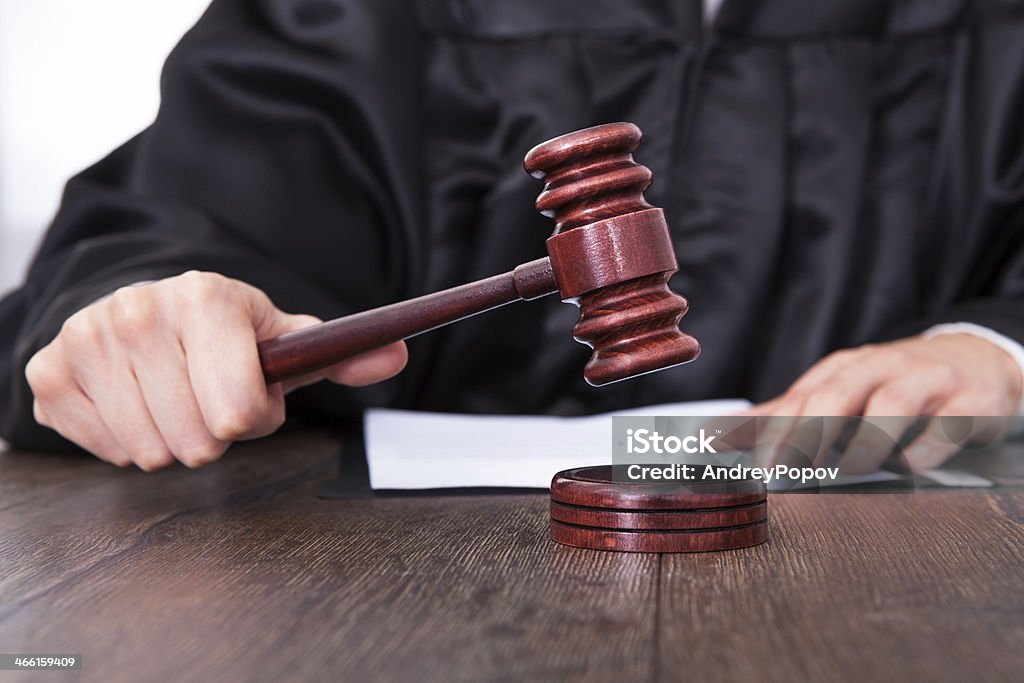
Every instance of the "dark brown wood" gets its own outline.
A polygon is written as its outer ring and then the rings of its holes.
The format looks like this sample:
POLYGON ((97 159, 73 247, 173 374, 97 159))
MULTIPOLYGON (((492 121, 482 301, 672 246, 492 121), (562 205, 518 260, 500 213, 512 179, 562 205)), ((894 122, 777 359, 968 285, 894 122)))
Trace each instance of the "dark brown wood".
POLYGON ((668 278, 679 268, 662 210, 652 207, 642 195, 653 179, 650 170, 634 161, 632 155, 642 140, 640 128, 630 123, 615 123, 576 131, 535 147, 525 156, 525 170, 547 183, 536 203, 537 209, 556 221, 555 234, 546 242, 562 298, 580 306, 580 318, 573 331, 574 338, 595 350, 583 373, 588 383, 598 386, 688 362, 699 356, 700 346, 696 339, 679 331, 679 322, 689 307, 686 300, 668 288, 668 278))
POLYGON ((552 480, 550 496, 553 501, 569 505, 616 510, 674 510, 716 509, 756 504, 766 500, 767 488, 762 481, 755 479, 716 481, 703 480, 659 483, 626 481, 621 471, 613 476, 613 468, 609 466, 596 466, 567 470, 557 473, 552 480))
MULTIPOLYGON (((1024 451, 993 460, 990 471, 1015 488, 887 494, 772 495, 771 542, 745 549, 720 553, 661 555, 600 552, 561 546, 548 538, 548 495, 409 497, 323 501, 314 496, 318 481, 335 476, 338 444, 324 433, 285 434, 234 448, 223 460, 196 471, 178 467, 152 474, 116 469, 88 457, 0 454, 0 651, 81 652, 85 666, 77 675, 3 672, 4 681, 279 681, 284 680, 489 681, 548 680, 668 682, 686 679, 759 682, 909 680, 936 682, 1018 681, 1024 660, 1024 451)), ((969 452, 957 466, 978 464, 979 454, 969 452)))
POLYGON ((552 519, 550 523, 551 538, 559 543, 580 548, 605 551, 644 553, 694 553, 732 550, 749 547, 763 543, 768 540, 768 521, 742 526, 719 529, 668 531, 604 529, 566 524, 552 519))
POLYGON ((556 219, 555 234, 546 242, 550 257, 521 265, 512 272, 364 312, 259 342, 259 354, 268 384, 307 374, 372 349, 413 336, 515 301, 529 300, 559 291, 562 299, 579 305, 582 316, 572 332, 577 340, 595 349, 583 375, 590 384, 600 385, 691 361, 699 355, 699 342, 677 329, 687 307, 686 300, 670 291, 666 282, 678 266, 663 212, 647 203, 642 194, 652 179, 649 169, 634 162, 631 155, 640 143, 641 133, 634 124, 618 123, 577 131, 535 147, 526 156, 525 167, 547 183, 537 202, 537 209, 556 219))
POLYGON ((550 505, 550 512, 552 520, 578 526, 628 530, 688 530, 740 526, 765 521, 767 517, 767 502, 717 509, 685 510, 628 511, 568 505, 552 501, 550 505))
POLYGON ((557 286, 554 280, 549 259, 545 258, 519 266, 513 271, 427 295, 341 318, 260 342, 257 346, 266 382, 273 383, 311 373, 369 350, 402 340, 516 301, 528 300, 556 292, 557 286))

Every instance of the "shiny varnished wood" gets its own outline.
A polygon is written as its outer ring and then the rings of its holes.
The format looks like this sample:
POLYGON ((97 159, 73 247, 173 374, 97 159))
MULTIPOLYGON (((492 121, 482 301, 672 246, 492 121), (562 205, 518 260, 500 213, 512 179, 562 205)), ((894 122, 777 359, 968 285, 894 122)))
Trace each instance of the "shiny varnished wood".
POLYGON ((653 510, 643 511, 615 510, 567 505, 552 500, 549 507, 552 520, 579 526, 629 530, 676 530, 717 528, 751 524, 767 520, 767 506, 766 502, 728 508, 689 510, 653 510))
POLYGON ((259 342, 259 357, 268 384, 307 374, 363 352, 426 332, 506 304, 559 292, 562 299, 579 305, 582 316, 572 332, 577 340, 595 349, 583 377, 596 386, 688 362, 699 355, 699 342, 679 331, 678 324, 687 309, 687 301, 667 288, 668 277, 679 267, 663 212, 644 201, 643 192, 651 182, 651 172, 631 159, 642 135, 634 124, 616 122, 564 135, 537 146, 526 155, 525 168, 534 175, 547 181, 536 208, 556 220, 555 234, 545 243, 550 257, 523 264, 508 273, 334 320, 259 342))
MULTIPOLYGON (((1024 490, 1019 488, 876 495, 847 494, 771 496, 771 540, 757 547, 721 553, 689 555, 619 554, 568 548, 549 541, 547 495, 362 498, 326 501, 315 497, 317 482, 336 476, 337 442, 323 433, 288 434, 233 449, 222 462, 194 472, 179 467, 152 475, 117 469, 83 457, 0 454, 0 650, 83 653, 81 676, 0 673, 1 680, 176 681, 384 680, 389 681, 713 681, 1018 680, 1024 660, 1024 490)), ((1019 485, 1023 461, 1018 457, 995 462, 994 477, 1019 485)))
POLYGON ((544 258, 518 266, 512 271, 423 296, 351 315, 261 341, 258 345, 259 357, 266 381, 271 384, 310 373, 372 349, 412 337, 513 302, 529 300, 554 293, 557 289, 549 258, 544 258))
POLYGON ((568 524, 552 519, 550 523, 551 538, 556 542, 574 547, 605 551, 643 553, 694 553, 728 551, 745 548, 763 543, 768 540, 768 522, 763 521, 746 525, 718 529, 662 530, 631 530, 600 528, 568 524))
POLYGON ((635 162, 632 155, 640 145, 643 133, 632 123, 615 123, 579 130, 539 145, 526 154, 524 165, 527 171, 546 182, 535 206, 556 222, 555 233, 546 243, 562 298, 580 307, 580 317, 572 332, 575 339, 592 347, 593 353, 583 373, 589 384, 599 386, 692 361, 701 353, 698 340, 680 331, 679 324, 689 305, 685 298, 668 289, 668 279, 679 267, 663 212, 649 204, 642 194, 652 182, 651 170, 635 162))
POLYGON ((617 510, 676 510, 713 509, 749 505, 766 501, 767 487, 762 481, 755 479, 734 480, 656 481, 627 482, 625 466, 603 466, 591 466, 562 471, 553 476, 550 489, 551 500, 570 505, 617 510))

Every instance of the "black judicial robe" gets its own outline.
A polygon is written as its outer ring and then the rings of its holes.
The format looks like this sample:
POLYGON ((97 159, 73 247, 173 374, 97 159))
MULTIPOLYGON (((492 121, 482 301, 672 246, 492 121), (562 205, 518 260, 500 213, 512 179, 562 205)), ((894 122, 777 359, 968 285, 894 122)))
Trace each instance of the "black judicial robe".
POLYGON ((654 402, 721 397, 770 398, 831 350, 917 333, 936 323, 969 320, 1024 342, 1024 3, 1019 0, 727 0, 711 27, 704 27, 699 0, 217 0, 169 57, 162 78, 162 105, 152 126, 72 181, 24 285, 0 304, 0 434, 19 446, 56 447, 53 434, 34 425, 23 366, 73 312, 121 285, 200 269, 220 272, 263 288, 283 310, 335 317, 507 270, 542 255, 551 224, 532 209, 540 184, 522 171, 521 158, 532 145, 565 131, 616 120, 636 121, 647 136, 637 158, 655 172, 648 199, 667 211, 681 267, 673 286, 692 301, 682 327, 703 341, 703 355, 692 364, 595 390, 581 380, 588 349, 570 340, 576 309, 553 298, 513 305, 413 340, 408 370, 395 380, 359 391, 322 384, 294 395, 291 409, 352 418, 367 404, 450 411, 583 413, 654 402))

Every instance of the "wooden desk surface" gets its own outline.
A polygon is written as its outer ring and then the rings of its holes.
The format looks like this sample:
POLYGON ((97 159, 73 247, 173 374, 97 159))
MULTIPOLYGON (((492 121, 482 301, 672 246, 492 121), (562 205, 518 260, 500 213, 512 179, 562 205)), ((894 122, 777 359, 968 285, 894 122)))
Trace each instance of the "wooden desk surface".
MULTIPOLYGON (((293 680, 482 681, 841 680, 1016 681, 1024 679, 1024 489, 933 491, 899 494, 774 495, 770 498, 771 541, 753 549, 696 555, 631 555, 578 550, 554 545, 548 538, 546 494, 318 500, 316 484, 335 475, 338 443, 323 434, 301 432, 235 448, 222 462, 198 471, 174 469, 154 475, 115 469, 87 458, 0 454, 0 652, 81 653, 84 665, 77 678, 96 681, 293 680)), ((0 680, 70 680, 68 672, 0 672, 0 680)))

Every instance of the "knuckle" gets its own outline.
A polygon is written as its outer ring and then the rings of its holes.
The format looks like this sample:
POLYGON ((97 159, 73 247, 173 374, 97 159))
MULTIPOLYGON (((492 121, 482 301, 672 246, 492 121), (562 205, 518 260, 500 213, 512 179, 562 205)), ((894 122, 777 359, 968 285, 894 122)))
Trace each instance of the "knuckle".
POLYGON ((220 299, 223 295, 223 290, 227 279, 223 276, 216 273, 192 270, 187 272, 180 276, 188 297, 191 301, 201 304, 205 304, 220 299))
POLYGON ((833 352, 826 357, 826 360, 837 363, 846 362, 848 361, 858 354, 858 350, 854 349, 844 348, 845 349, 840 349, 833 352))
POLYGON ((37 399, 32 402, 32 416, 37 423, 45 427, 53 428, 49 418, 43 409, 42 405, 37 399))
POLYGON ((197 468, 215 461, 219 459, 227 449, 227 445, 211 441, 211 442, 183 448, 177 458, 185 465, 190 468, 197 468))
POLYGON ((94 336, 98 331, 98 327, 90 309, 85 309, 74 314, 67 319, 62 326, 61 331, 66 336, 77 339, 86 339, 94 336))
POLYGON ((932 362, 927 364, 922 367, 922 372, 930 376, 939 382, 946 384, 956 383, 960 378, 959 373, 955 367, 948 362, 940 361, 938 362, 932 362))
POLYGON ((818 407, 820 414, 829 415, 840 407, 848 403, 853 393, 853 388, 843 384, 836 383, 822 389, 813 396, 813 404, 818 407))
POLYGON ((961 392, 946 406, 946 412, 952 415, 965 416, 991 416, 1004 414, 1008 412, 998 399, 990 392, 981 387, 961 392))
POLYGON ((886 359, 894 366, 904 368, 913 367, 919 363, 922 359, 919 351, 914 347, 910 347, 899 345, 890 347, 886 349, 886 359))
POLYGON ((778 400, 778 414, 793 414, 789 413, 780 412, 783 408, 791 411, 797 410, 810 398, 811 390, 806 386, 798 384, 788 389, 778 400))
POLYGON ((98 459, 120 468, 126 468, 133 464, 131 459, 127 455, 120 452, 97 451, 93 453, 98 459))
POLYGON ((33 417, 38 424, 45 427, 52 427, 47 416, 44 411, 39 400, 35 400, 33 403, 33 417))
POLYGON ((120 336, 129 340, 137 338, 138 334, 153 330, 156 326, 159 318, 156 303, 150 294, 137 287, 125 287, 118 290, 110 299, 111 315, 115 326, 120 336))
POLYGON ((219 441, 224 442, 234 441, 252 431, 260 421, 262 416, 255 406, 238 406, 220 411, 218 415, 213 418, 209 426, 212 436, 219 441))
POLYGON ((169 465, 175 460, 170 451, 165 448, 159 449, 160 448, 138 453, 133 458, 135 464, 144 471, 149 472, 160 469, 169 465))
POLYGON ((888 384, 879 389, 875 397, 877 404, 885 413, 893 415, 900 415, 909 410, 913 404, 913 398, 912 393, 902 386, 897 384, 888 384))
POLYGON ((71 434, 58 430, 60 434, 100 460, 121 468, 130 467, 133 463, 131 456, 112 441, 107 440, 96 434, 71 434))
POLYGON ((61 329, 60 336, 73 345, 95 344, 100 341, 102 334, 101 327, 92 306, 71 316, 65 321, 61 329))
POLYGON ((65 384, 65 376, 56 366, 55 362, 51 359, 44 349, 33 356, 26 365, 25 372, 26 379, 34 395, 39 399, 47 399, 59 393, 65 384))

